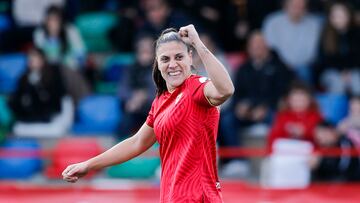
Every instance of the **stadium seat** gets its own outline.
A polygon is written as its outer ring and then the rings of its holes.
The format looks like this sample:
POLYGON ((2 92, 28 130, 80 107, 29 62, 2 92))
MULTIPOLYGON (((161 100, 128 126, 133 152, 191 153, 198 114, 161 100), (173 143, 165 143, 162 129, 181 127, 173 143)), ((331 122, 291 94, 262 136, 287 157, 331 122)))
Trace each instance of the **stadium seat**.
POLYGON ((245 53, 241 52, 231 52, 233 53, 228 53, 225 55, 228 62, 230 66, 234 73, 237 69, 238 69, 240 65, 244 63, 246 59, 246 57, 245 53))
POLYGON ((76 134, 110 134, 115 132, 118 126, 122 116, 120 107, 120 103, 119 99, 114 96, 97 95, 93 95, 87 97, 81 101, 80 101, 77 112, 77 120, 73 128, 73 132, 76 134))
POLYGON ((324 94, 320 94, 316 95, 316 99, 318 103, 321 112, 325 120, 326 120, 334 124, 336 124, 342 119, 346 116, 348 109, 348 98, 344 95, 340 94, 322 93, 324 94))
POLYGON ((0 96, 0 126, 2 126, 8 128, 11 123, 13 118, 10 110, 7 104, 6 100, 4 96, 0 96))
POLYGON ((18 80, 24 72, 26 69, 26 56, 23 54, 7 54, 9 55, 4 55, 0 56, 0 93, 7 94, 12 93, 16 88, 18 80))
POLYGON ((0 143, 5 139, 5 135, 6 135, 10 128, 10 125, 13 119, 11 112, 7 105, 6 100, 4 96, 0 96, 0 143))
POLYGON ((40 150, 40 146, 36 141, 32 140, 6 140, 0 147, 0 153, 0 179, 25 179, 30 178, 42 169, 42 163, 39 151, 40 150))
POLYGON ((0 32, 5 31, 9 29, 10 29, 11 25, 11 23, 9 17, 6 15, 1 15, 0 13, 0 32))
POLYGON ((105 60, 103 72, 104 72, 104 80, 106 81, 113 82, 117 82, 121 80, 124 73, 124 70, 134 63, 135 61, 135 56, 132 54, 118 54, 109 57, 105 60))
MULTIPOLYGON (((97 140, 98 139, 92 138, 65 138, 60 140, 51 153, 50 159, 50 163, 49 167, 45 171, 45 175, 49 178, 61 178, 61 173, 68 165, 84 161, 101 153, 102 149, 100 145, 97 140)), ((93 172, 88 175, 87 178, 91 177, 96 174, 93 172)))
POLYGON ((112 47, 111 43, 109 41, 108 36, 109 30, 117 24, 117 19, 116 15, 110 13, 104 12, 94 12, 92 13, 88 13, 80 15, 76 18, 75 23, 79 30, 85 42, 87 48, 90 52, 94 52, 111 51, 112 47))
POLYGON ((113 95, 117 93, 119 84, 116 82, 108 82, 100 81, 96 83, 95 88, 95 92, 99 94, 111 94, 113 95))
MULTIPOLYGON (((156 171, 160 165, 160 161, 159 157, 143 157, 139 156, 141 157, 137 157, 119 165, 114 166, 110 167, 106 170, 108 176, 112 178, 123 178, 138 179, 151 178, 155 176, 156 171)), ((158 146, 159 145, 154 145, 151 149, 155 150, 158 146)))

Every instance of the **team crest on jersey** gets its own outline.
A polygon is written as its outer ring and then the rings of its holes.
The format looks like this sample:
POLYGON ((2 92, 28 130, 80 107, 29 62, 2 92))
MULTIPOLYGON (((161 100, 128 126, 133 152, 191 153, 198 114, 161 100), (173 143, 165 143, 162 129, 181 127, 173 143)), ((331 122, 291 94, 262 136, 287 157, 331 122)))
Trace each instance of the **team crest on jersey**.
POLYGON ((184 93, 180 93, 176 98, 175 100, 175 104, 177 104, 182 96, 183 94, 184 93))
POLYGON ((221 189, 221 187, 220 182, 216 182, 216 189, 221 189))

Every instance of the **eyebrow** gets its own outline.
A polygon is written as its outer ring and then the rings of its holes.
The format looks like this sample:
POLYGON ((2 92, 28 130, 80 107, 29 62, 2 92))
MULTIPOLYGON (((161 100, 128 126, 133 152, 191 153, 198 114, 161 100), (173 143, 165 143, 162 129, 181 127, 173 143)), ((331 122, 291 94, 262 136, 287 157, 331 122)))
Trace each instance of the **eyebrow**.
MULTIPOLYGON (((176 56, 181 56, 185 54, 181 52, 176 54, 174 55, 176 56)), ((160 58, 169 57, 168 55, 161 55, 160 58)))

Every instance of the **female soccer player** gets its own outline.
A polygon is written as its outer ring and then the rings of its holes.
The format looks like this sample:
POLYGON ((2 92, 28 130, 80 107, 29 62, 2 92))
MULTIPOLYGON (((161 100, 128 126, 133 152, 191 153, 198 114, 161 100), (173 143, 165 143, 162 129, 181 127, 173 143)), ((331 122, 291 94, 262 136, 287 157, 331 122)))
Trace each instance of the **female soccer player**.
POLYGON ((121 142, 105 152, 86 161, 68 166, 62 173, 64 179, 69 182, 75 182, 91 170, 97 170, 112 165, 122 163, 141 154, 158 141, 162 167, 160 194, 160 202, 209 202, 214 203, 223 202, 217 173, 216 158, 216 140, 219 117, 219 106, 233 94, 234 90, 233 84, 225 68, 204 45, 200 39, 196 30, 192 24, 181 28, 178 32, 174 29, 166 29, 156 41, 155 58, 153 70, 153 78, 157 87, 157 95, 153 102, 152 106, 145 123, 135 135, 121 142), (192 46, 197 51, 211 80, 191 74, 192 58, 192 46))

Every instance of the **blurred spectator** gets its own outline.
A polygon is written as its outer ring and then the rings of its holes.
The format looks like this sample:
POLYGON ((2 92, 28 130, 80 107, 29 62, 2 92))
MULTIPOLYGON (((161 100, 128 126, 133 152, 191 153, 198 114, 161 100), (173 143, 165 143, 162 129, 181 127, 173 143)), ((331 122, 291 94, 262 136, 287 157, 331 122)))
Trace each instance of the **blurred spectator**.
POLYGON ((57 64, 61 69, 61 71, 67 92, 68 91, 76 105, 80 99, 86 96, 90 93, 90 88, 80 73, 84 61, 86 56, 86 51, 81 37, 77 29, 70 24, 66 24, 63 18, 63 11, 61 7, 55 6, 50 6, 47 11, 45 21, 42 27, 37 28, 34 33, 34 43, 43 50, 50 64, 57 64))
POLYGON ((77 29, 72 25, 66 23, 63 17, 63 12, 62 8, 53 5, 48 8, 46 14, 45 20, 43 26, 36 29, 33 36, 35 45, 44 50, 48 60, 51 63, 55 63, 60 64, 73 69, 77 69, 81 68, 86 56, 86 52, 83 41, 77 29))
MULTIPOLYGON (((310 164, 313 170, 313 180, 330 181, 360 181, 360 159, 357 157, 352 157, 345 153, 341 153, 341 155, 337 157, 323 156, 312 157, 310 164)), ((320 149, 333 148, 340 148, 341 152, 351 151, 354 147, 352 142, 336 130, 335 126, 327 122, 323 122, 316 125, 315 136, 315 141, 320 149)))
POLYGON ((112 28, 110 32, 110 39, 112 42, 114 47, 120 52, 130 52, 134 51, 133 48, 134 40, 136 33, 136 28, 141 20, 137 3, 137 1, 132 1, 126 0, 128 1, 121 1, 121 5, 119 7, 117 11, 118 18, 117 25, 112 28))
MULTIPOLYGON (((217 41, 223 39, 217 43, 222 43, 226 40, 221 37, 224 33, 226 25, 226 20, 227 22, 226 16, 228 8, 230 5, 229 1, 219 0, 173 0, 168 2, 175 8, 184 12, 194 20, 193 24, 198 24, 204 27, 208 33, 212 33, 213 40, 217 41), (224 32, 217 32, 221 30, 224 32)), ((224 44, 219 44, 222 45, 224 44)))
POLYGON ((283 138, 297 139, 309 141, 314 144, 314 131, 315 127, 318 123, 322 121, 322 117, 317 107, 317 104, 308 87, 303 84, 299 83, 294 83, 290 89, 287 95, 285 100, 280 107, 280 110, 277 114, 270 131, 268 137, 268 143, 267 141, 268 149, 271 151, 273 143, 276 139, 283 138))
POLYGON ((26 71, 19 81, 17 89, 10 98, 10 106, 17 120, 24 122, 49 122, 53 116, 61 111, 61 100, 65 93, 63 82, 61 78, 59 68, 57 67, 51 67, 47 62, 44 54, 39 48, 34 48, 29 51, 28 58, 28 67, 26 71))
POLYGON ((170 5, 164 0, 145 0, 141 2, 145 13, 145 21, 143 25, 139 29, 139 33, 148 33, 152 34, 154 38, 161 34, 161 31, 169 27, 179 28, 188 24, 193 23, 187 16, 180 12, 170 7, 170 5))
POLYGON ((143 120, 147 118, 147 113, 150 109, 152 100, 155 96, 155 87, 152 81, 152 67, 154 55, 154 38, 148 35, 139 36, 135 45, 136 53, 136 61, 134 65, 128 68, 128 72, 121 83, 119 94, 120 98, 122 98, 124 106, 124 118, 121 124, 119 133, 121 137, 125 137, 136 131, 143 123, 143 120))
POLYGON ((321 30, 321 23, 318 18, 306 12, 307 6, 307 0, 285 0, 283 10, 270 15, 266 19, 264 23, 263 29, 266 40, 272 48, 273 48, 278 52, 280 57, 291 69, 295 71, 299 79, 311 83, 312 81, 312 73, 311 66, 316 57, 319 38, 321 30))
POLYGON ((320 82, 323 88, 327 91, 337 93, 350 93, 360 95, 360 60, 359 56, 360 50, 360 35, 359 28, 354 23, 354 18, 353 11, 348 3, 337 1, 330 5, 327 18, 326 24, 323 31, 320 47, 319 62, 320 82))
POLYGON ((350 99, 349 106, 349 112, 348 116, 341 121, 338 125, 338 129, 341 134, 345 135, 354 143, 356 148, 360 149, 360 96, 354 96, 350 99))
POLYGON ((32 39, 32 34, 35 28, 41 24, 45 16, 46 10, 50 5, 57 5, 62 6, 65 4, 65 0, 15 0, 10 2, 10 7, 13 26, 12 28, 4 33, 3 34, 0 50, 7 52, 16 52, 25 50, 31 45, 32 39))
MULTIPOLYGON (((249 37, 248 48, 249 58, 247 62, 239 68, 237 73, 235 75, 235 92, 233 98, 231 109, 229 112, 225 112, 221 118, 220 145, 225 146, 238 146, 241 144, 237 132, 239 129, 244 130, 244 128, 261 123, 269 123, 271 120, 272 112, 275 110, 278 99, 284 94, 291 80, 292 75, 276 56, 275 54, 270 51, 261 33, 259 32, 255 32, 249 37)), ((249 133, 251 134, 265 134, 266 128, 264 130, 264 125, 255 125, 259 128, 252 128, 255 129, 260 129, 249 133)))
POLYGON ((45 17, 46 11, 50 5, 64 6, 65 2, 65 0, 14 0, 13 5, 13 13, 14 19, 16 24, 20 26, 32 26, 32 27, 41 25, 42 22, 45 17))

